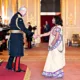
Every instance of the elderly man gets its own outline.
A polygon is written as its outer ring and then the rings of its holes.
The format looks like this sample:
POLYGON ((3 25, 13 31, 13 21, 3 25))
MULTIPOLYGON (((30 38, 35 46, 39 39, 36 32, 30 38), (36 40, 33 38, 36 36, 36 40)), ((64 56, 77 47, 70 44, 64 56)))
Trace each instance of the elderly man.
POLYGON ((9 70, 15 69, 13 70, 16 72, 23 72, 25 71, 21 69, 20 66, 20 60, 21 56, 24 56, 23 45, 23 32, 31 36, 34 34, 32 33, 25 27, 24 22, 22 18, 24 15, 25 17, 26 12, 26 8, 25 7, 21 7, 17 13, 15 14, 14 15, 11 20, 10 25, 10 31, 11 29, 10 33, 11 31, 10 38, 8 43, 9 55, 10 55, 8 61, 6 68, 9 70), (12 64, 13 66, 13 61, 15 57, 14 69, 13 67, 12 64))

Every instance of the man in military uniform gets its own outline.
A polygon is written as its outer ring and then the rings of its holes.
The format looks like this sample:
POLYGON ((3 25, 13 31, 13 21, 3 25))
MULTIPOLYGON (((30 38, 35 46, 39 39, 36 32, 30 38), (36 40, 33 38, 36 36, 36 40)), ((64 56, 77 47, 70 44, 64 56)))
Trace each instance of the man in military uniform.
POLYGON ((20 60, 21 56, 24 56, 24 52, 23 49, 24 51, 23 46, 23 33, 22 35, 23 32, 31 36, 34 34, 32 33, 25 27, 22 17, 25 16, 26 12, 26 8, 25 7, 21 7, 17 13, 15 14, 14 15, 11 20, 10 25, 10 30, 11 34, 10 32, 10 38, 8 44, 9 53, 10 57, 9 56, 8 62, 6 68, 9 70, 15 69, 13 70, 16 72, 23 72, 25 71, 20 68, 20 60), (12 66, 14 58, 15 58, 14 68, 12 66))

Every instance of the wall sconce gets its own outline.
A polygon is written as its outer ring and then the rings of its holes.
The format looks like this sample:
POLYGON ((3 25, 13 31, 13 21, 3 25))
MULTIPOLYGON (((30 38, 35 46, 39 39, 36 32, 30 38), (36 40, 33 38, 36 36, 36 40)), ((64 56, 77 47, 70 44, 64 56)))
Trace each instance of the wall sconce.
POLYGON ((68 21, 69 25, 73 25, 73 18, 72 13, 71 13, 68 18, 68 21))

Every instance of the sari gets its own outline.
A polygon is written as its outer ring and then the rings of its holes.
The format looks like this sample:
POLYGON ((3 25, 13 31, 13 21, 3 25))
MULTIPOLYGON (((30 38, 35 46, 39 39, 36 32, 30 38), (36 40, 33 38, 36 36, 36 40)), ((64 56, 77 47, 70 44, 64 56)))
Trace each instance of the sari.
POLYGON ((65 67, 65 46, 63 38, 63 34, 62 31, 63 33, 62 28, 61 26, 56 26, 52 28, 50 34, 49 45, 48 50, 49 50, 47 58, 45 64, 42 74, 43 76, 50 77, 57 77, 55 78, 63 77, 64 74, 63 69, 64 65, 65 67), (59 34, 59 36, 55 44, 53 45, 51 45, 52 41, 55 39, 56 32, 60 33, 59 34))

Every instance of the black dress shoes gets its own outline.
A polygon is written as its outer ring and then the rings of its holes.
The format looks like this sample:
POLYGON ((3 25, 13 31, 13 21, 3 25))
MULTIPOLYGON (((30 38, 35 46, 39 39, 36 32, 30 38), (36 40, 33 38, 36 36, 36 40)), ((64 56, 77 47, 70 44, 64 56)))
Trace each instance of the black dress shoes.
POLYGON ((25 70, 20 69, 16 71, 15 69, 15 72, 25 72, 25 70))
POLYGON ((14 71, 14 69, 12 68, 7 68, 6 66, 7 71, 8 70, 14 71))

